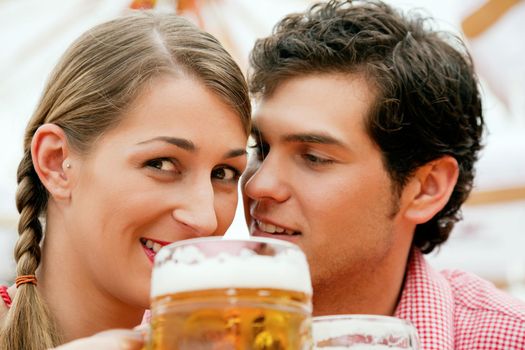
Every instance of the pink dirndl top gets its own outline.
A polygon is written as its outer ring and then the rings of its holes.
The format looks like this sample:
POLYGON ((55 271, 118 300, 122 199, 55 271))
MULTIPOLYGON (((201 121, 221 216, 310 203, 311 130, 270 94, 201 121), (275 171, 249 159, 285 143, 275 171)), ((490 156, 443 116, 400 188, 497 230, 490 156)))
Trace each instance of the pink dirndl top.
POLYGON ((2 298, 5 304, 8 308, 11 306, 12 301, 7 291, 7 286, 0 286, 0 295, 2 298))

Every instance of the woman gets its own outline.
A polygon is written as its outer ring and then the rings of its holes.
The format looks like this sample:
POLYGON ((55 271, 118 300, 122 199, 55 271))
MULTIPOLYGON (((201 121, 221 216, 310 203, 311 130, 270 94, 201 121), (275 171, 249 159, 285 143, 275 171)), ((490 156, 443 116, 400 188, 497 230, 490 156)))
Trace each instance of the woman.
POLYGON ((237 181, 246 164, 245 146, 249 130, 250 104, 242 74, 230 56, 213 37, 174 15, 140 13, 102 24, 85 33, 68 49, 51 76, 40 102, 26 130, 23 157, 18 170, 17 206, 20 213, 19 238, 15 248, 17 267, 16 285, 3 289, 5 304, 0 301, 0 349, 46 349, 111 328, 131 328, 140 323, 144 310, 149 306, 149 281, 153 258, 162 245, 178 240, 201 236, 224 234, 233 219, 237 202, 237 181))

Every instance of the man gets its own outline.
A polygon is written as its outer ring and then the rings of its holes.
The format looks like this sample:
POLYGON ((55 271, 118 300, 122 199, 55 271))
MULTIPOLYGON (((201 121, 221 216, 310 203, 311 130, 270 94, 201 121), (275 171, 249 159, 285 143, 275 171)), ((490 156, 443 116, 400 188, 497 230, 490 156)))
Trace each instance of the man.
POLYGON ((251 55, 251 90, 257 100, 253 132, 255 153, 243 181, 247 221, 252 235, 278 238, 298 244, 308 256, 314 290, 314 315, 355 313, 392 315, 409 320, 417 327, 423 349, 525 349, 525 306, 477 277, 457 271, 438 273, 427 264, 423 256, 445 242, 460 215, 459 210, 471 190, 484 125, 479 91, 470 58, 457 38, 452 43, 441 34, 430 30, 422 19, 405 17, 381 2, 332 2, 315 5, 305 13, 289 15, 277 24, 271 36, 257 41, 251 55))

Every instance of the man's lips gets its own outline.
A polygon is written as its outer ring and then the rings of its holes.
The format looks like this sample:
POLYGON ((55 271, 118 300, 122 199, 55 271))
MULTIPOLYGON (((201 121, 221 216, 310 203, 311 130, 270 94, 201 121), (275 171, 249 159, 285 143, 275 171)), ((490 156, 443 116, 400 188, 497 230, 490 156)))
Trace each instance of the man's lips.
POLYGON ((253 217, 251 225, 252 233, 277 236, 297 236, 301 235, 301 231, 297 231, 288 227, 282 226, 266 220, 253 217))

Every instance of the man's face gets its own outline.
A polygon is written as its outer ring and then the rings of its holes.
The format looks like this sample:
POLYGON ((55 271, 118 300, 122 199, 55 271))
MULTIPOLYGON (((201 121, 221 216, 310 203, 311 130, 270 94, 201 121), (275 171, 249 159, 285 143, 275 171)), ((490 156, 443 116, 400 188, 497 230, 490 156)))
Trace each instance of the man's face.
MULTIPOLYGON (((392 189, 392 182, 384 167, 380 150, 365 131, 365 119, 374 100, 374 92, 361 76, 325 74, 293 78, 281 84, 272 95, 261 101, 255 112, 253 137, 256 143, 256 154, 252 155, 243 182, 245 213, 251 235, 278 238, 298 244, 308 256, 314 288, 329 287, 334 283, 353 285, 366 282, 377 270, 385 271, 392 254, 400 254, 399 245, 400 220, 396 215, 398 200, 392 189)), ((404 237, 403 246, 410 245, 404 237)))

